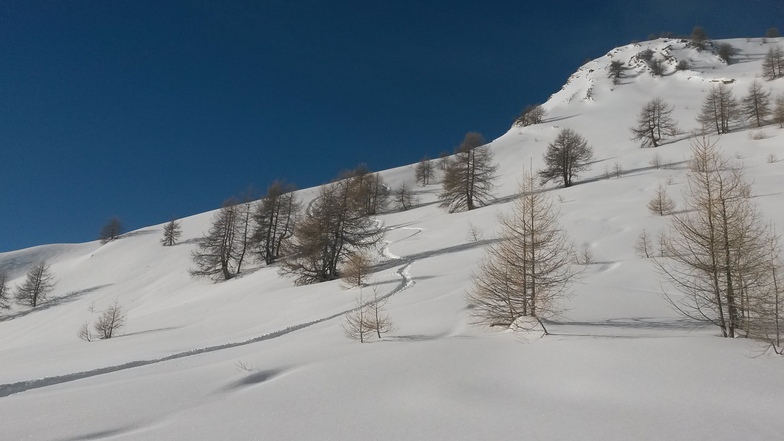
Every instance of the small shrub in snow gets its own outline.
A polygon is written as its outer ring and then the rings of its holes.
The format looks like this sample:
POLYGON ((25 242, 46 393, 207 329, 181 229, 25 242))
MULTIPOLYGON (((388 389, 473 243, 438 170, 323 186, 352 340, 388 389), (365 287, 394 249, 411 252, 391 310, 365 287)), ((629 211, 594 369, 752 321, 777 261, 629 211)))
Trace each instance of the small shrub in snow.
POLYGON ((23 284, 16 289, 15 298, 18 304, 34 308, 47 300, 48 295, 53 289, 55 284, 54 277, 45 261, 41 262, 29 270, 23 284))
POLYGON ((657 189, 653 198, 648 202, 647 206, 651 213, 662 216, 671 215, 675 208, 675 203, 669 196, 666 191, 666 188, 660 184, 657 189))
POLYGON ((644 229, 638 237, 635 243, 635 250, 638 256, 644 258, 648 258, 652 257, 652 251, 653 247, 650 235, 646 232, 648 231, 644 229))
POLYGON ((101 315, 94 325, 94 329, 98 332, 99 337, 103 339, 108 339, 113 337, 116 331, 125 326, 126 317, 117 299, 112 303, 101 315))
POLYGON ((588 265, 594 262, 594 257, 589 244, 585 243, 579 252, 575 256, 575 263, 582 265, 588 265))

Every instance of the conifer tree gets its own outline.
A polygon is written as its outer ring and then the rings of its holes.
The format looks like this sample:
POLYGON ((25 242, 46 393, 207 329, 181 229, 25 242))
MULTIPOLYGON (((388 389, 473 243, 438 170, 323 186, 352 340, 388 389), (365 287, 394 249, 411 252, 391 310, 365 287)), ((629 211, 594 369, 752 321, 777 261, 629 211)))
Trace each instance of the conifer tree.
POLYGON ((637 125, 631 129, 633 135, 632 139, 636 141, 641 141, 641 147, 657 147, 665 137, 674 136, 677 132, 677 123, 672 117, 673 108, 665 101, 659 98, 655 98, 647 103, 641 110, 637 120, 637 125))
POLYGON ((754 80, 748 90, 748 95, 741 100, 741 110, 744 116, 757 127, 761 127, 765 123, 765 119, 770 113, 770 100, 771 93, 763 90, 762 86, 758 81, 754 80))
POLYGON ((486 204, 492 196, 492 192, 496 178, 497 165, 493 164, 493 155, 481 134, 474 132, 466 134, 464 140, 457 149, 453 159, 449 160, 446 167, 442 184, 442 190, 439 196, 441 208, 446 209, 451 213, 463 210, 472 210, 486 204))
POLYGON ((0 310, 10 308, 10 289, 8 283, 8 274, 4 271, 0 271, 0 310))
POLYGON ((360 193, 353 187, 358 182, 348 177, 321 187, 318 197, 295 227, 293 236, 284 245, 284 258, 280 269, 281 273, 294 277, 297 285, 317 283, 341 278, 340 267, 351 253, 372 248, 383 238, 383 232, 379 223, 375 222, 367 213, 364 199, 356 197, 360 193))
POLYGON ((590 163, 593 159, 593 151, 584 138, 575 131, 569 128, 565 128, 560 131, 553 142, 550 143, 544 157, 546 168, 539 172, 542 184, 551 181, 562 181, 564 187, 568 187, 572 185, 574 179, 581 171, 586 170, 590 167, 590 163))
POLYGON ((665 257, 653 260, 666 281, 685 296, 680 300, 666 293, 668 299, 680 312, 688 317, 718 326, 724 337, 736 338, 741 330, 747 334, 759 316, 753 312, 752 306, 764 300, 768 284, 766 266, 768 259, 765 248, 767 231, 750 196, 750 188, 743 176, 743 169, 725 159, 714 144, 703 138, 693 144, 693 158, 688 179, 689 185, 685 195, 685 210, 672 216, 669 231, 662 240, 665 257))
POLYGON ((668 195, 664 186, 660 184, 658 187, 654 196, 648 203, 648 207, 651 213, 661 216, 666 216, 672 214, 675 208, 675 203, 668 195))
POLYGON ((275 181, 269 187, 266 195, 259 203, 253 217, 256 227, 252 237, 252 241, 261 259, 268 265, 277 261, 281 256, 283 249, 283 242, 292 236, 301 208, 301 204, 294 193, 295 187, 282 181, 275 181))
POLYGON ((519 318, 525 316, 535 318, 546 332, 542 319, 556 314, 559 310, 558 300, 566 294, 575 274, 571 266, 574 252, 572 244, 558 222, 558 214, 549 198, 536 183, 533 174, 527 174, 521 184, 520 195, 516 200, 511 214, 500 218, 502 229, 498 242, 491 246, 474 277, 473 287, 467 295, 467 301, 472 307, 471 311, 477 323, 492 326, 509 326, 519 318))
POLYGON ((223 206, 213 217, 210 229, 199 242, 198 248, 191 253, 193 261, 196 267, 188 270, 192 277, 206 277, 217 281, 232 279, 240 273, 249 246, 251 207, 250 202, 239 203, 234 197, 224 202, 223 206))
POLYGON ((182 233, 181 228, 180 221, 173 219, 164 225, 163 233, 163 237, 161 240, 162 246, 172 246, 176 245, 178 240, 182 233))
POLYGON ((704 100, 698 120, 706 130, 711 127, 715 128, 716 134, 722 134, 729 133, 731 123, 738 119, 739 113, 738 102, 734 97, 730 88, 723 83, 718 86, 713 87, 704 100))
POLYGON ((415 174, 416 182, 422 186, 428 186, 435 177, 435 172, 433 163, 426 155, 418 162, 415 168, 415 174))
POLYGON ((21 286, 17 286, 15 296, 16 302, 24 306, 28 306, 34 308, 45 302, 55 285, 54 277, 49 267, 44 261, 32 267, 27 273, 25 281, 21 286))

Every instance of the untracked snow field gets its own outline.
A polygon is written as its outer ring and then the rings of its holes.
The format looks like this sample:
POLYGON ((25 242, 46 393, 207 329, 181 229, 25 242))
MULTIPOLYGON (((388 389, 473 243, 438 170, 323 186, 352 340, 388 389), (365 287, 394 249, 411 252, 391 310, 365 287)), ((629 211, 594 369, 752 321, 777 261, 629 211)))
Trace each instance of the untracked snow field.
MULTIPOLYGON (((697 52, 677 40, 661 39, 618 48, 581 67, 545 105, 549 113, 543 124, 513 129, 491 143, 499 168, 495 203, 470 212, 449 214, 437 207, 438 184, 416 187, 413 165, 380 172, 390 188, 408 182, 421 200, 414 209, 377 216, 387 233, 378 248, 371 284, 388 300, 387 309, 396 329, 366 345, 345 338, 341 324, 344 313, 354 307, 360 289, 344 289, 339 281, 298 287, 274 267, 253 266, 240 277, 220 284, 189 277, 190 253, 210 226, 211 212, 183 219, 180 245, 161 247, 162 224, 141 229, 110 243, 58 244, 0 254, 0 267, 8 271, 15 286, 31 265, 46 258, 58 282, 48 302, 32 311, 16 306, 0 315, 0 440, 433 440, 520 439, 545 440, 784 440, 784 359, 752 340, 719 338, 719 330, 687 319, 673 310, 661 292, 671 289, 648 260, 636 256, 633 244, 643 229, 655 235, 669 220, 649 213, 646 204, 661 183, 681 208, 692 131, 703 97, 717 81, 725 81, 740 98, 755 78, 776 95, 784 92, 784 79, 759 80, 762 59, 771 45, 784 45, 784 39, 726 40, 740 50, 736 64, 726 65, 710 52, 697 52), (548 192, 560 213, 560 221, 578 249, 589 248, 594 261, 574 267, 582 273, 563 304, 563 314, 546 322, 550 336, 473 326, 464 296, 486 247, 496 239, 498 214, 508 211, 525 170, 541 168, 547 144, 566 126, 582 134, 595 149, 595 163, 569 189, 551 187, 548 192), (629 138, 640 108, 655 96, 670 102, 683 133, 657 149, 642 149, 629 138), (78 339, 77 331, 116 299, 126 309, 127 325, 116 338, 88 342, 78 339), (659 56, 671 57, 665 77, 654 77, 631 57, 649 47, 659 56), (616 86, 606 77, 611 60, 623 60, 628 70, 616 86), (675 72, 674 64, 687 59, 692 69, 675 72), (667 167, 649 165, 656 152, 667 167)), ((760 129, 739 128, 715 138, 725 155, 743 163, 762 215, 784 231, 784 130, 771 124, 760 129)), ((305 203, 316 197, 316 188, 298 192, 305 203)))

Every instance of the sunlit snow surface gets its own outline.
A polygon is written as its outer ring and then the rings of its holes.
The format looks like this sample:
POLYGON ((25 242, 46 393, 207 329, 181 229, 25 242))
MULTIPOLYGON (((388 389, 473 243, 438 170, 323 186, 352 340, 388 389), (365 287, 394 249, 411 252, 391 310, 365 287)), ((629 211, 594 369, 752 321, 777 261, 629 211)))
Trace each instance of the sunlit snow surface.
MULTIPOLYGON (((545 124, 511 130, 491 144, 500 168, 496 204, 468 213, 448 214, 437 208, 438 185, 415 187, 412 165, 382 172, 383 179, 393 188, 406 181, 417 191, 421 203, 414 210, 378 216, 388 232, 378 251, 374 281, 381 295, 390 295, 387 307, 396 329, 379 341, 363 345, 344 338, 340 316, 353 306, 359 290, 344 290, 338 282, 296 287, 273 268, 250 268, 241 278, 218 284, 189 278, 190 253, 209 224, 212 212, 183 219, 182 245, 161 247, 162 224, 143 229, 108 244, 52 245, 0 254, 0 262, 19 283, 29 265, 46 258, 59 281, 49 302, 34 311, 13 308, 0 323, 0 440, 267 440, 427 439, 784 440, 784 360, 751 341, 717 338, 717 329, 702 327, 675 314, 661 295, 663 287, 651 263, 634 255, 633 244, 643 228, 653 234, 666 226, 667 219, 650 215, 645 204, 661 182, 679 203, 690 149, 687 134, 657 149, 641 149, 628 138, 640 107, 656 96, 675 106, 674 115, 685 133, 697 126, 695 118, 705 94, 717 80, 727 80, 738 98, 761 72, 761 61, 771 44, 784 45, 783 39, 726 40, 742 52, 729 67, 712 54, 690 50, 677 40, 659 40, 621 47, 583 66, 545 105, 549 112, 545 124), (484 247, 494 239, 498 214, 509 209, 523 171, 540 167, 546 146, 564 126, 576 129, 594 146, 596 161, 574 187, 549 192, 577 249, 587 245, 595 258, 574 286, 563 316, 547 324, 551 335, 537 339, 520 333, 471 326, 464 296, 484 247), (128 322, 120 337, 87 343, 77 338, 78 329, 116 299, 126 308, 128 322), (672 56, 666 77, 653 77, 631 57, 649 46, 660 56, 672 56), (618 59, 629 68, 617 86, 606 77, 610 61, 618 59), (655 170, 649 163, 656 152, 669 167, 655 170), (675 62, 687 58, 692 70, 674 72, 675 62), (616 163, 623 173, 615 178, 616 163)), ((770 154, 784 160, 784 130, 770 124, 762 129, 741 130, 716 138, 726 155, 744 162, 760 210, 784 232, 784 161, 768 162, 770 154)), ((763 83, 776 94, 784 92, 784 79, 763 83)), ((299 192, 303 201, 313 200, 315 188, 299 192)))

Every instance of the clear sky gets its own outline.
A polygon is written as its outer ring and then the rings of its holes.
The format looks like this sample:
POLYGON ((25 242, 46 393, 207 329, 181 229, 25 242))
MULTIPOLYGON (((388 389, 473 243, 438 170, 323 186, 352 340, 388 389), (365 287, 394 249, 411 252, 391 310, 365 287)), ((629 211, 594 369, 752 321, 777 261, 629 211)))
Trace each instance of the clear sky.
POLYGON ((541 1, 279 1, 275 0, 167 1, 10 1, 0 0, 0 252, 42 244, 94 240, 107 219, 117 215, 130 230, 218 208, 222 201, 253 186, 260 194, 277 177, 303 188, 324 183, 343 170, 364 162, 374 171, 411 163, 453 149, 468 131, 480 131, 490 140, 504 133, 524 105, 547 100, 586 59, 599 57, 613 48, 664 31, 688 35, 695 24, 703 26, 711 38, 759 37, 771 26, 784 30, 782 0, 541 1))

